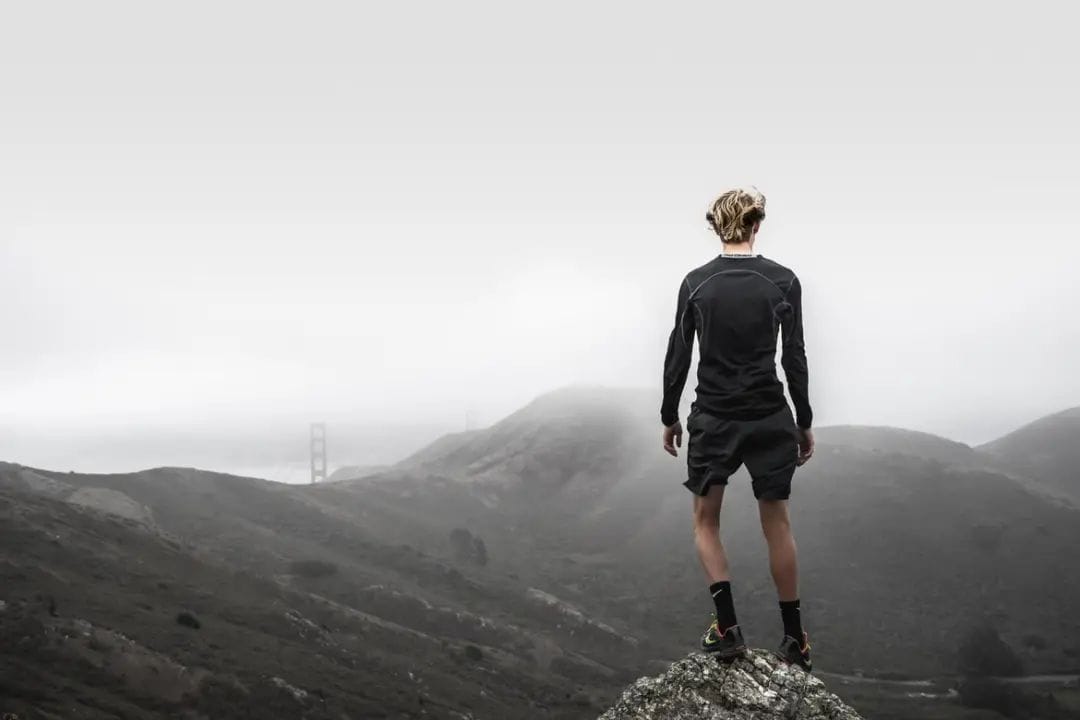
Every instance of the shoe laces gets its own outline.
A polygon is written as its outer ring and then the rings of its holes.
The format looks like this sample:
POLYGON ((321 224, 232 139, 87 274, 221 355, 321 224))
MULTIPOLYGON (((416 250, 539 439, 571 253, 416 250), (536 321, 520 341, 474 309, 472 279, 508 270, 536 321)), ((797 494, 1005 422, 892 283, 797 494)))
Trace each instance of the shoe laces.
POLYGON ((721 630, 721 629, 718 623, 718 617, 715 612, 709 613, 713 619, 709 627, 709 629, 715 628, 718 635, 722 636, 726 635, 727 631, 738 626, 738 623, 735 624, 721 630))

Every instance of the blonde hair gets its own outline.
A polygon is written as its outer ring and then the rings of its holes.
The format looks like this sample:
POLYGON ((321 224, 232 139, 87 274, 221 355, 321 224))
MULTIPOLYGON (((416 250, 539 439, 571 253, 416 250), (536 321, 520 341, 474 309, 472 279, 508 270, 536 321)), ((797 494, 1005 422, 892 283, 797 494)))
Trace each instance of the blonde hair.
POLYGON ((741 243, 750 239, 754 224, 765 218, 765 196, 753 186, 743 188, 735 188, 724 193, 715 200, 706 215, 706 219, 725 243, 741 243))

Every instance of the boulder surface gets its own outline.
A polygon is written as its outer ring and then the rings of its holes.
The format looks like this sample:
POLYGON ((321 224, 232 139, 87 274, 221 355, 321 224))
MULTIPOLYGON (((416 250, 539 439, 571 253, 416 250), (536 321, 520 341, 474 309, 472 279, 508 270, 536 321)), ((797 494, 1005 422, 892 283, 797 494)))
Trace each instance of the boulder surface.
POLYGON ((788 720, 861 720, 861 716, 828 690, 819 678, 785 662, 768 650, 751 648, 744 657, 726 663, 700 652, 693 652, 673 663, 665 673, 640 678, 627 688, 613 706, 601 715, 599 720, 765 720, 773 718, 788 720))

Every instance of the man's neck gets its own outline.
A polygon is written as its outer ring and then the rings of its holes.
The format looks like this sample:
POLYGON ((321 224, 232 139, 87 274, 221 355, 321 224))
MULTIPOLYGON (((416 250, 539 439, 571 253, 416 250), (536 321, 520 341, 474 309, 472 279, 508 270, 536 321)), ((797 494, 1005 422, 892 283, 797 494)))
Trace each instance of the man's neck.
POLYGON ((721 254, 725 256, 754 256, 755 254, 750 243, 728 244, 724 243, 721 254))

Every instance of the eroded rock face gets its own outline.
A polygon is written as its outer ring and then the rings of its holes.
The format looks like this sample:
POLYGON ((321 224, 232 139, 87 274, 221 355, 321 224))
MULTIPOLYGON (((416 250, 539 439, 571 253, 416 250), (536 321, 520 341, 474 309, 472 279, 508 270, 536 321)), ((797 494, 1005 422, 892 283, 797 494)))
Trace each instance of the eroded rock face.
POLYGON ((827 689, 820 679, 784 662, 768 651, 754 648, 744 657, 725 664, 700 652, 693 652, 672 664, 668 671, 658 676, 640 678, 625 690, 617 702, 601 716, 599 720, 765 720, 773 718, 788 720, 861 720, 860 716, 827 689))

